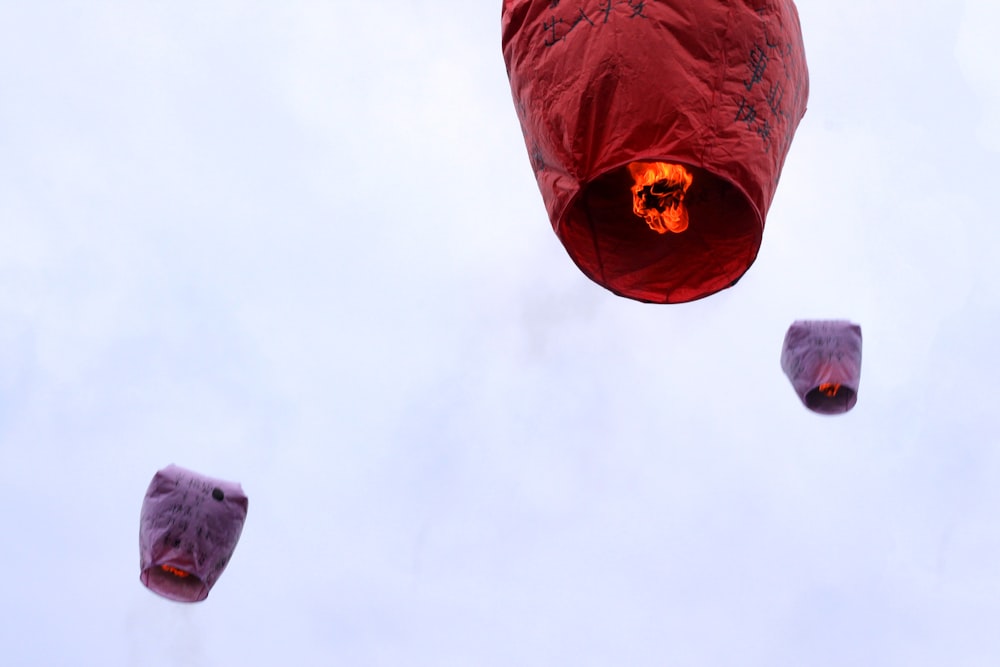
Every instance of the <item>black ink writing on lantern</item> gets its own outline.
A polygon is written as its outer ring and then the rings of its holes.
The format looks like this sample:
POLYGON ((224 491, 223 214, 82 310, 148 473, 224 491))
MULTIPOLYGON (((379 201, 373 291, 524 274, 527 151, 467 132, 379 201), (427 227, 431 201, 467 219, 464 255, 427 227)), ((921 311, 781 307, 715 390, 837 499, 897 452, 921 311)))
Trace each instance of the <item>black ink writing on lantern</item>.
POLYGON ((602 23, 605 24, 608 22, 611 12, 613 5, 612 0, 604 0, 604 2, 598 7, 598 11, 603 15, 603 19, 602 23))
POLYGON ((184 479, 185 485, 188 489, 204 495, 209 495, 215 486, 209 481, 192 477, 184 479))
POLYGON ((540 146, 537 142, 533 142, 530 150, 529 155, 533 170, 536 174, 544 169, 546 165, 542 151, 540 146))
POLYGON ((747 53, 745 68, 741 78, 745 95, 733 97, 736 107, 735 121, 741 121, 761 139, 763 151, 770 152, 777 147, 783 154, 789 148, 796 123, 793 114, 800 107, 803 85, 795 68, 796 50, 791 43, 767 36, 766 27, 761 38, 752 45, 747 53))
POLYGON ((782 105, 784 97, 784 89, 783 84, 779 81, 775 81, 771 85, 766 96, 766 100, 769 108, 773 114, 781 116, 784 112, 782 105))
POLYGON ((754 44, 750 52, 748 60, 748 67, 750 71, 750 76, 743 81, 747 91, 751 91, 756 85, 762 81, 768 66, 769 60, 767 52, 758 44, 754 44))
MULTIPOLYGON (((780 115, 785 122, 786 129, 782 146, 783 152, 787 152, 792 140, 797 119, 792 118, 792 114, 785 108, 783 108, 780 115)), ((803 85, 802 81, 797 79, 795 82, 792 102, 788 107, 792 109, 799 109, 803 94, 803 85)))
POLYGON ((549 6, 552 13, 542 20, 542 33, 544 46, 551 47, 567 39, 576 28, 596 28, 611 22, 616 15, 631 18, 649 19, 645 11, 649 5, 649 0, 592 0, 588 2, 579 2, 574 9, 565 8, 555 11, 561 6, 559 1, 551 2, 549 6), (622 11, 618 13, 614 12, 615 7, 621 7, 622 11))
POLYGON ((629 18, 634 18, 638 17, 647 18, 644 12, 646 5, 646 0, 628 0, 628 5, 633 11, 629 18))
POLYGON ((543 30, 547 35, 544 39, 544 45, 550 47, 554 45, 559 41, 565 37, 563 36, 559 36, 557 29, 559 25, 563 23, 563 19, 559 18, 554 18, 549 21, 543 21, 543 30))
POLYGON ((755 127, 755 131, 760 138, 764 141, 766 145, 770 145, 772 127, 770 121, 766 118, 761 118, 755 127))
POLYGON ((554 46, 558 41, 566 39, 567 35, 575 29, 581 22, 585 22, 593 27, 594 23, 589 17, 583 9, 580 9, 578 15, 571 19, 555 18, 548 22, 543 22, 543 29, 548 35, 544 42, 545 46, 554 46))
POLYGON ((752 127, 757 118, 757 111, 754 105, 749 102, 745 97, 742 96, 738 104, 735 120, 745 122, 748 126, 752 127))

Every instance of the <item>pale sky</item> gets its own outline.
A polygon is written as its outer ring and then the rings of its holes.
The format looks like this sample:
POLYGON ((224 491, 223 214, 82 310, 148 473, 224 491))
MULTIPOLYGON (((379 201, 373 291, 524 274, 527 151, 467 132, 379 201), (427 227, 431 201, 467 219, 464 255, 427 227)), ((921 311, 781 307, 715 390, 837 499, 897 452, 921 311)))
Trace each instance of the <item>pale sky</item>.
POLYGON ((3 528, 0 634, 4 665, 466 667, 888 667, 993 666, 1000 645, 1000 438, 995 427, 1000 316, 1000 233, 995 206, 1000 129, 1000 6, 991 0, 799 2, 812 90, 808 110, 792 145, 755 264, 735 287, 696 303, 667 306, 629 302, 592 283, 574 266, 550 228, 515 115, 500 49, 500 3, 450 0, 116 1, 0 0, 0 518, 3 528), (139 584, 137 533, 142 496, 155 471, 171 463, 241 483, 250 500, 245 530, 230 565, 205 602, 185 606, 156 596, 139 584), (814 415, 800 404, 779 366, 781 341, 792 320, 848 318, 863 326, 864 358, 857 408, 838 418, 814 415))

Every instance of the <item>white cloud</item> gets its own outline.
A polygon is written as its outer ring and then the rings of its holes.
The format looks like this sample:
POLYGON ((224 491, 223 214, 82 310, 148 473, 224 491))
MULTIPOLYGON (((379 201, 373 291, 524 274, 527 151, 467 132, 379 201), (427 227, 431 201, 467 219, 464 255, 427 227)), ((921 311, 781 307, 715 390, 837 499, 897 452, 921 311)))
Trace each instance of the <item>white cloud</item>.
POLYGON ((965 79, 978 95, 982 106, 979 133, 982 142, 993 151, 1000 151, 1000 65, 1000 44, 996 38, 1000 25, 1000 7, 988 0, 965 0, 956 52, 965 79))

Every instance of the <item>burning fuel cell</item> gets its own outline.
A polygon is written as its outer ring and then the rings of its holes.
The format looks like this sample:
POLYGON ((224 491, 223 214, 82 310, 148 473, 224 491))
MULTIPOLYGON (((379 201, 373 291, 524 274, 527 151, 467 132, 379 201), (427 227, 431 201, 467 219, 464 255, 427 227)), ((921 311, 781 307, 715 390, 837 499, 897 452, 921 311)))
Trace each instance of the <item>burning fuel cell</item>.
POLYGON ((632 188, 633 198, 633 211, 638 217, 643 218, 651 229, 661 234, 669 232, 680 233, 685 231, 689 224, 689 216, 687 208, 684 204, 684 198, 693 180, 692 174, 681 165, 661 162, 634 162, 629 165, 629 171, 634 181, 632 188))
POLYGON ((786 333, 781 358, 782 368, 803 404, 810 410, 822 414, 840 414, 851 410, 856 404, 860 378, 862 347, 861 326, 845 320, 795 321, 786 333))

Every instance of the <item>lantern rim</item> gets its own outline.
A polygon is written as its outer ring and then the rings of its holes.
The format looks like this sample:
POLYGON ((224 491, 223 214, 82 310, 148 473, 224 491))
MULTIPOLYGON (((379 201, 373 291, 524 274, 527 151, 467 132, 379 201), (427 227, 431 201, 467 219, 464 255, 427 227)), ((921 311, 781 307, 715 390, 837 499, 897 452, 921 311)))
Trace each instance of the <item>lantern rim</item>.
POLYGON ((173 562, 153 563, 140 572, 140 579, 143 585, 158 595, 177 602, 198 602, 207 598, 210 587, 188 567, 173 562), (186 576, 178 576, 164 567, 185 572, 186 576))
POLYGON ((819 414, 830 415, 836 415, 845 413, 851 410, 857 403, 857 389, 842 384, 834 396, 829 395, 818 385, 804 394, 803 401, 808 409, 819 414))
POLYGON ((553 218, 553 227, 572 260, 587 277, 617 295, 642 302, 668 304, 699 300, 733 286, 750 268, 756 259, 763 239, 764 218, 745 188, 730 178, 696 161, 669 154, 640 154, 610 164, 585 181, 578 181, 575 191, 553 218), (635 162, 662 162, 682 165, 694 175, 686 200, 691 222, 687 230, 670 238, 641 237, 648 225, 632 211, 631 177, 628 166, 635 162), (613 267, 615 254, 625 254, 624 247, 646 254, 646 264, 613 267), (616 229, 618 220, 636 221, 642 227, 627 233, 616 229), (615 209, 614 214, 595 212, 596 208, 615 209))

